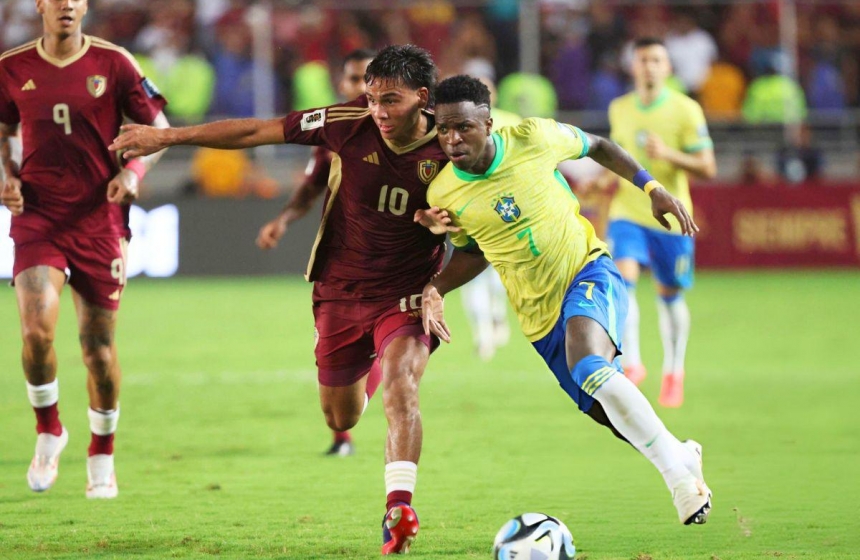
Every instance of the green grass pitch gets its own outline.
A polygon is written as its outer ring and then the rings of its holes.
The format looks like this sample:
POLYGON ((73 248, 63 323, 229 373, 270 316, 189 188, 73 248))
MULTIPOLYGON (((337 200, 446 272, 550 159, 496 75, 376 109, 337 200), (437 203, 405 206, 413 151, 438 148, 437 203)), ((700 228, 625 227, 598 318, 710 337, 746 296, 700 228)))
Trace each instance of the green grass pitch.
MULTIPOLYGON (((528 511, 543 511, 562 518, 572 530, 581 560, 855 559, 860 557, 860 273, 848 271, 701 274, 689 297, 694 329, 688 356, 687 402, 681 410, 657 410, 679 438, 695 437, 705 445, 705 475, 716 496, 710 522, 702 527, 681 527, 661 478, 643 458, 577 412, 520 333, 488 365, 473 359, 469 332, 456 294, 447 303, 455 341, 432 358, 421 391, 425 441, 415 502, 423 527, 410 555, 427 559, 489 559, 494 532, 510 517, 528 511)), ((382 447, 386 427, 378 395, 355 431, 358 455, 341 459, 321 456, 330 439, 317 400, 309 286, 293 278, 236 280, 187 279, 167 281, 132 280, 124 299, 118 336, 124 375, 121 421, 116 444, 119 499, 95 503, 84 498, 86 449, 88 442, 84 372, 79 358, 71 299, 66 292, 57 336, 62 418, 72 434, 56 486, 41 496, 28 490, 24 476, 33 450, 35 421, 27 401, 19 358, 19 330, 13 290, 0 290, 0 559, 145 558, 273 558, 296 559, 378 558, 384 497, 382 447)), ((660 349, 650 282, 640 285, 644 355, 650 374, 642 389, 653 403, 659 390, 660 349)))

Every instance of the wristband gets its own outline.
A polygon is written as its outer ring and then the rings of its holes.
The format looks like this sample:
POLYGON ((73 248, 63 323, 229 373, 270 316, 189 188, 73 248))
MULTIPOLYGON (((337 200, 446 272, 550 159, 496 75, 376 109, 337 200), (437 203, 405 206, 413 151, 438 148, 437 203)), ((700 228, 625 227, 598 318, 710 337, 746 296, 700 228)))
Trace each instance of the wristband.
POLYGON ((139 159, 132 159, 125 165, 125 169, 132 171, 138 178, 141 182, 146 174, 146 168, 144 163, 139 159))
POLYGON ((635 186, 647 192, 646 185, 650 182, 655 180, 646 169, 641 169, 633 176, 632 182, 635 186))
POLYGON ((645 193, 650 195, 651 191, 655 190, 656 188, 661 187, 660 183, 655 180, 651 180, 645 184, 644 189, 643 189, 645 193))

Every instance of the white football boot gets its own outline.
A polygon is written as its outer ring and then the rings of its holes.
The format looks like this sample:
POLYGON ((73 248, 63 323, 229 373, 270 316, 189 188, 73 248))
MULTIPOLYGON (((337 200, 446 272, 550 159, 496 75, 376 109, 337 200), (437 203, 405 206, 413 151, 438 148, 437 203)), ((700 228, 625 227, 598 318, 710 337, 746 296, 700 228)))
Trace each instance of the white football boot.
POLYGON ((690 464, 690 473, 672 489, 673 502, 678 512, 680 521, 685 525, 696 524, 703 524, 707 521, 711 508, 711 501, 712 493, 704 481, 702 471, 702 445, 692 440, 686 440, 683 444, 694 456, 695 460, 690 464))
POLYGON ((38 434, 34 456, 27 473, 27 480, 30 488, 36 492, 42 492, 51 488, 58 477, 58 467, 60 455, 68 443, 69 434, 64 426, 61 435, 57 436, 48 433, 38 434))
POLYGON ((98 454, 87 458, 87 468, 88 484, 86 490, 86 497, 89 499, 109 499, 117 497, 118 493, 114 465, 114 455, 98 454))

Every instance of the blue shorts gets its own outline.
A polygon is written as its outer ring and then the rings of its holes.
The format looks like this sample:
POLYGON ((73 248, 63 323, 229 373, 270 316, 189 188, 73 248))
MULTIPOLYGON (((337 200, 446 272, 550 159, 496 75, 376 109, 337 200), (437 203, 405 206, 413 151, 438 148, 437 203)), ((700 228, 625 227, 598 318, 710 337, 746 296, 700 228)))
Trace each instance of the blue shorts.
MULTIPOLYGON (((608 334, 620 354, 621 350, 621 334, 627 313, 628 298, 625 284, 614 262, 608 257, 601 257, 587 265, 575 277, 565 294, 559 318, 553 328, 546 336, 532 344, 554 374, 562 388, 577 404, 582 412, 588 412, 595 400, 580 388, 573 380, 566 356, 566 324, 570 318, 579 316, 589 317, 599 323, 608 334)), ((615 366, 620 368, 617 358, 615 366)))
POLYGON ((633 259, 643 266, 650 267, 657 280, 665 286, 684 289, 692 288, 694 269, 694 243, 692 238, 678 234, 666 233, 623 220, 614 220, 609 223, 607 234, 611 253, 616 260, 625 259, 633 259))

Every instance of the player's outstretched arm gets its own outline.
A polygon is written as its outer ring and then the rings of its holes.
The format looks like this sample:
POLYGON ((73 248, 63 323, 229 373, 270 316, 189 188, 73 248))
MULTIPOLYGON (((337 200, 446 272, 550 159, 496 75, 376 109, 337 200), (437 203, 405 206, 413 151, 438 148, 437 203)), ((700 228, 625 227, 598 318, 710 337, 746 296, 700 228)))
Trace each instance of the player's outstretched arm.
POLYGON ((683 203, 669 193, 659 182, 655 181, 631 155, 615 143, 603 137, 585 133, 589 146, 588 156, 613 172, 643 189, 650 196, 652 203, 652 213, 657 221, 668 230, 672 229, 664 214, 670 213, 675 216, 680 224, 682 234, 692 236, 699 230, 683 203))
POLYGON ((483 271, 489 264, 480 250, 466 250, 456 249, 445 269, 426 285, 422 293, 422 317, 424 328, 426 334, 434 334, 447 343, 451 341, 451 334, 444 320, 444 295, 453 290, 467 283, 483 271))
MULTIPOLYGON (((123 169, 108 183, 107 196, 109 202, 119 204, 129 204, 139 197, 139 186, 145 175, 161 158, 166 151, 166 148, 151 155, 137 158, 128 161, 123 169)), ((171 125, 163 112, 159 112, 151 125, 156 128, 167 129, 171 125)))
POLYGON ((17 130, 17 126, 8 125, 4 123, 0 123, 0 164, 3 170, 4 178, 0 195, 0 202, 8 208, 13 216, 20 215, 24 209, 24 201, 21 190, 21 182, 18 176, 18 165, 12 158, 11 140, 15 135, 17 130))
POLYGON ((240 149, 270 144, 279 144, 284 143, 283 120, 279 118, 266 120, 256 119, 231 119, 187 127, 159 129, 155 127, 132 124, 123 125, 120 129, 120 134, 108 148, 113 151, 126 150, 123 156, 126 160, 152 154, 170 146, 179 145, 191 145, 222 149, 240 149))

